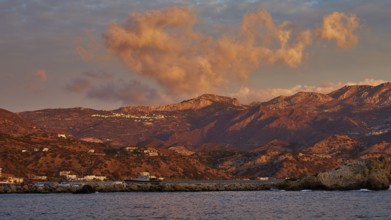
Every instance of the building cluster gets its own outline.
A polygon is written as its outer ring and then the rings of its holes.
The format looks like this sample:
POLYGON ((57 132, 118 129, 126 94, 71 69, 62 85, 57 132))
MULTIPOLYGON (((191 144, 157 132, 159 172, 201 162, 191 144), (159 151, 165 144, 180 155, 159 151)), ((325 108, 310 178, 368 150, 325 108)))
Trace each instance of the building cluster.
POLYGON ((106 176, 92 175, 87 175, 83 177, 76 177, 78 176, 74 174, 73 175, 71 171, 60 171, 59 174, 62 177, 67 179, 65 180, 72 181, 103 181, 107 180, 107 178, 106 176))
MULTIPOLYGON (((0 169, 0 185, 19 184, 21 184, 27 181, 28 182, 43 181, 48 181, 48 176, 44 175, 37 175, 31 174, 27 175, 27 180, 23 178, 19 177, 15 177, 14 175, 10 174, 3 174, 2 169, 1 167, 0 169)), ((59 174, 60 177, 64 178, 68 181, 106 181, 107 177, 106 176, 96 175, 87 175, 83 177, 79 177, 71 172, 72 171, 60 171, 59 174)))
POLYGON ((136 154, 143 154, 143 155, 152 157, 159 156, 159 152, 154 148, 148 147, 147 148, 143 147, 131 146, 129 146, 124 149, 128 152, 130 152, 136 154))
MULTIPOLYGON (((0 185, 17 184, 21 184, 25 182, 25 179, 20 177, 15 177, 15 176, 11 174, 7 174, 3 175, 2 168, 0 168, 0 185)), ((32 174, 28 175, 28 179, 30 180, 34 180, 45 181, 49 178, 48 177, 43 175, 30 175, 32 174)))
POLYGON ((7 184, 18 184, 23 183, 24 179, 19 177, 15 177, 10 175, 4 175, 3 177, 3 171, 1 167, 0 170, 0 185, 7 184))
POLYGON ((370 132, 367 134, 365 135, 368 136, 375 136, 384 134, 390 132, 391 129, 383 129, 379 130, 374 130, 370 132))
MULTIPOLYGON (((24 182, 39 181, 48 181, 48 176, 44 175, 40 175, 30 174, 27 175, 27 181, 20 177, 16 177, 12 175, 7 174, 4 178, 3 175, 2 168, 0 168, 0 184, 20 184, 24 182)), ((100 175, 88 175, 81 177, 79 177, 71 171, 67 170, 63 170, 59 172, 59 176, 64 179, 71 182, 84 181, 106 181, 108 177, 100 175)), ((160 155, 158 150, 154 148, 150 147, 127 146, 122 150, 132 154, 140 156, 156 157, 160 155)), ((36 152, 48 152, 50 148, 44 147, 39 148, 34 148, 33 151, 36 152)), ((89 154, 98 155, 106 155, 103 153, 98 153, 93 149, 89 149, 88 152, 89 154)), ((21 151, 24 153, 28 152, 28 150, 24 149, 21 151)), ((66 138, 66 136, 61 136, 61 138, 66 138)))
POLYGON ((133 119, 135 123, 136 122, 151 122, 154 120, 163 119, 166 117, 163 115, 154 114, 150 115, 136 115, 120 113, 113 113, 112 111, 112 113, 108 115, 96 114, 92 114, 91 117, 106 118, 122 118, 133 119))

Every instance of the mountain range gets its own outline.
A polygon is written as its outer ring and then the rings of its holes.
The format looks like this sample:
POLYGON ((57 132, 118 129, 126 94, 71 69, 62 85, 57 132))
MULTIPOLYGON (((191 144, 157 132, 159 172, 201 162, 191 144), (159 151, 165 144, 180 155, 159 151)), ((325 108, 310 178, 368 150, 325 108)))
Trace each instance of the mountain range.
MULTIPOLYGON (((328 94, 301 92, 291 96, 280 96, 266 102, 243 105, 233 98, 208 94, 178 103, 164 106, 130 106, 108 111, 83 108, 51 109, 16 113, 0 110, 0 128, 2 147, 2 167, 8 167, 5 157, 23 140, 25 144, 20 150, 31 143, 42 145, 54 145, 65 141, 54 134, 65 134, 67 143, 58 147, 60 153, 64 148, 69 151, 57 154, 57 159, 32 156, 29 170, 18 166, 21 175, 25 172, 51 173, 65 164, 59 155, 71 156, 72 161, 84 154, 86 150, 92 148, 103 153, 91 159, 96 161, 91 165, 86 164, 84 172, 109 174, 116 173, 112 178, 133 175, 137 171, 148 169, 160 175, 175 178, 232 178, 236 176, 256 177, 261 176, 270 176, 279 178, 304 176, 336 167, 343 162, 350 159, 382 156, 391 157, 391 83, 386 83, 376 86, 346 86, 328 94), (132 155, 122 158, 121 153, 128 146, 157 149, 159 157, 139 157, 132 155), (54 166, 37 169, 32 165, 40 161, 54 160, 54 166), (187 163, 198 164, 188 168, 187 163), (126 161, 133 157, 133 162, 126 161), (79 152, 74 146, 79 146, 79 152), (122 163, 129 163, 130 167, 122 163), (110 165, 107 161, 113 161, 110 165)), ((66 169, 79 170, 73 162, 69 162, 66 169)), ((16 172, 17 166, 9 171, 16 172)), ((16 158, 23 160, 23 155, 16 158)))

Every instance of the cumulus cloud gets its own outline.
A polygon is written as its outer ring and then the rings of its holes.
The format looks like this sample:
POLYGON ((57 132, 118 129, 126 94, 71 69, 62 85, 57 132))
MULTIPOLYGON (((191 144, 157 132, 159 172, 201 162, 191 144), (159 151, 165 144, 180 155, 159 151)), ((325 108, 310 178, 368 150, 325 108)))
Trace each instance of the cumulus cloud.
POLYGON ((259 89, 251 89, 247 87, 243 87, 238 91, 234 93, 230 94, 230 96, 234 97, 244 103, 250 103, 254 101, 267 101, 276 97, 281 96, 289 96, 295 94, 299 92, 313 92, 327 94, 340 88, 344 86, 351 85, 367 85, 376 86, 380 84, 387 82, 383 80, 370 79, 366 79, 359 82, 324 82, 319 86, 297 85, 290 88, 281 88, 259 89))
POLYGON ((286 21, 276 23, 266 10, 260 9, 244 16, 241 23, 235 34, 222 33, 218 36, 209 36, 195 30, 198 19, 198 15, 188 8, 173 7, 163 10, 154 10, 141 13, 132 13, 123 25, 112 23, 105 34, 105 44, 110 53, 120 59, 132 72, 154 80, 170 95, 177 94, 195 95, 200 93, 215 92, 221 87, 228 86, 231 81, 246 81, 252 73, 268 64, 282 63, 292 68, 298 67, 303 61, 306 47, 311 44, 314 33, 324 40, 336 40, 339 47, 351 47, 357 43, 358 37, 352 33, 358 26, 358 20, 356 16, 337 12, 324 16, 322 28, 316 30, 304 30, 286 21))
POLYGON ((334 12, 330 14, 323 17, 323 25, 319 28, 319 35, 320 39, 324 40, 328 40, 330 41, 335 40, 338 47, 344 48, 348 48, 352 47, 356 45, 358 41, 358 36, 353 33, 359 25, 358 19, 356 15, 349 15, 345 13, 339 12, 334 12))
POLYGON ((37 79, 41 81, 47 81, 47 75, 46 71, 42 69, 40 69, 36 70, 33 74, 33 76, 36 80, 37 79))
MULTIPOLYGON (((260 9, 245 15, 238 27, 232 27, 229 32, 209 35, 197 29, 199 20, 197 13, 188 8, 172 7, 166 9, 132 13, 123 24, 111 23, 103 37, 104 45, 110 55, 117 58, 129 68, 130 72, 154 81, 162 88, 164 97, 187 97, 205 93, 215 93, 220 89, 229 87, 231 82, 246 82, 252 74, 266 65, 281 64, 294 68, 300 66, 304 59, 307 47, 313 43, 312 36, 316 36, 321 40, 335 40, 338 47, 347 48, 354 46, 358 42, 358 38, 353 32, 359 27, 357 16, 336 12, 324 16, 322 25, 313 29, 306 29, 286 21, 276 22, 268 11, 260 9)), ((156 90, 143 85, 137 81, 121 82, 114 82, 112 76, 105 73, 84 73, 84 79, 75 80, 68 85, 68 89, 72 91, 85 94, 91 98, 98 98, 103 100, 120 101, 126 104, 133 104, 156 103, 158 98, 162 99, 163 95, 158 95, 156 90), (92 86, 97 80, 101 80, 101 86, 92 86), (106 84, 102 84, 104 79, 106 84)), ((320 92, 327 91, 327 86, 315 87, 298 85, 292 88, 284 89, 254 90, 244 87, 233 96, 247 100, 264 100, 279 95, 290 95, 295 92, 302 91, 315 91, 320 92)), ((100 45, 96 39, 91 33, 87 32, 85 46, 76 49, 81 59, 88 61, 98 59, 100 45)), ((203 29, 210 24, 202 20, 203 29)))
POLYGON ((237 35, 231 35, 223 34, 217 37, 208 36, 195 31, 194 27, 197 22, 197 14, 186 8, 171 7, 165 10, 155 10, 142 13, 132 13, 124 25, 114 23, 110 25, 105 36, 105 43, 109 51, 127 65, 132 72, 155 80, 163 87, 168 94, 193 94, 211 92, 222 86, 228 85, 230 80, 246 80, 252 72, 265 64, 272 64, 278 62, 284 63, 291 67, 297 67, 302 61, 305 47, 311 43, 311 31, 307 30, 299 31, 291 27, 288 22, 275 23, 269 13, 265 10, 261 9, 245 16, 237 35))

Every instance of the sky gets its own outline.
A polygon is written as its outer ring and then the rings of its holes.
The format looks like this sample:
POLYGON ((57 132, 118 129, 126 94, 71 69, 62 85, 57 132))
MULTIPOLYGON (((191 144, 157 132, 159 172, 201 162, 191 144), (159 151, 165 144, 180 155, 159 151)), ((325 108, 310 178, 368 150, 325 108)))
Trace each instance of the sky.
POLYGON ((70 0, 0 0, 0 107, 15 112, 52 108, 64 108, 79 107, 110 110, 125 106, 150 105, 161 105, 174 103, 208 93, 234 97, 244 104, 266 101, 280 95, 291 95, 300 91, 327 93, 346 85, 377 85, 391 80, 391 22, 391 1, 385 0, 331 0, 327 1, 307 0, 243 1, 221 0, 70 0))

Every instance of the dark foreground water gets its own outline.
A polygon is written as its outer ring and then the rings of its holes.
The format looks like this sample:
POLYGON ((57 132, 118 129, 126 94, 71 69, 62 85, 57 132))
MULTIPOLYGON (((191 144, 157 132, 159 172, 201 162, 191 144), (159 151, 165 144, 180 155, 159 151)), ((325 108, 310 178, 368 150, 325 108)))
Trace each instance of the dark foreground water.
POLYGON ((280 191, 224 192, 189 192, 167 193, 98 193, 85 195, 63 194, 0 194, 0 219, 391 219, 391 190, 388 191, 347 191, 343 192, 311 191, 290 192, 280 191))

